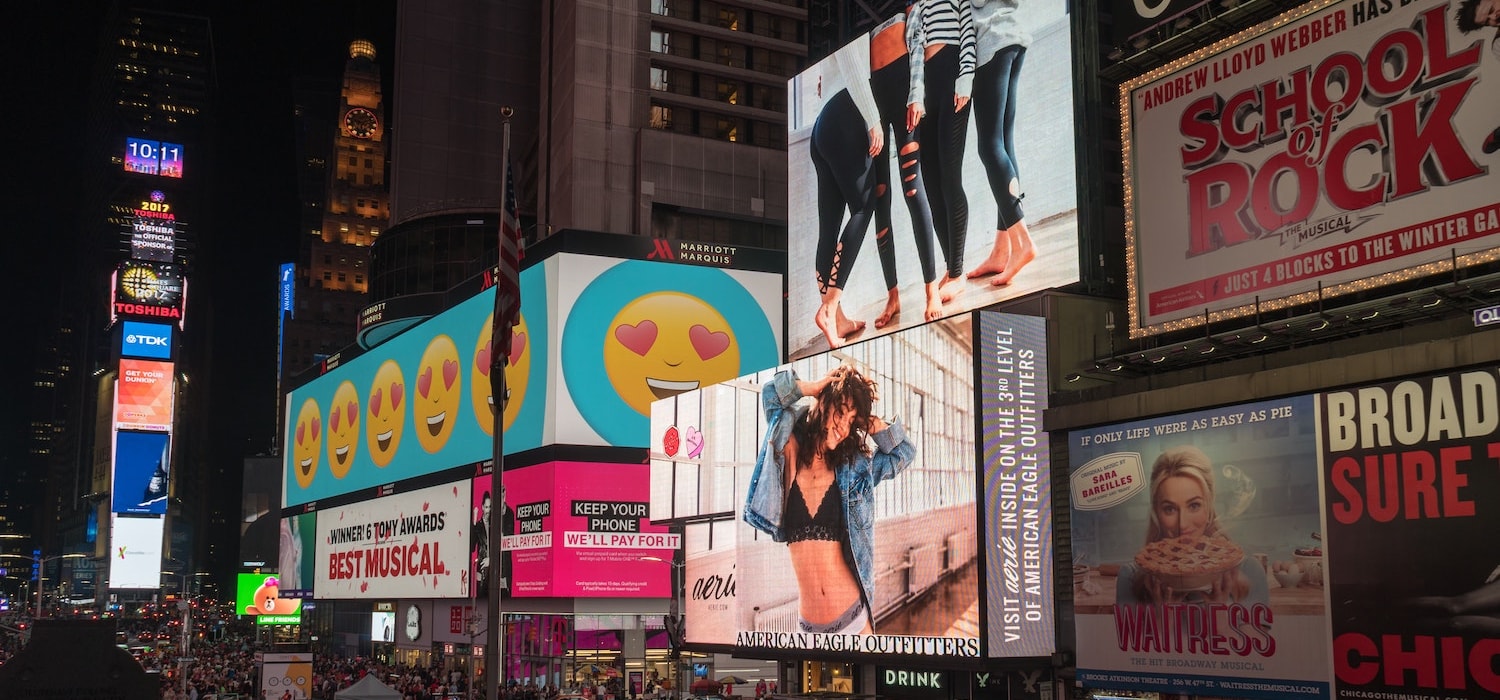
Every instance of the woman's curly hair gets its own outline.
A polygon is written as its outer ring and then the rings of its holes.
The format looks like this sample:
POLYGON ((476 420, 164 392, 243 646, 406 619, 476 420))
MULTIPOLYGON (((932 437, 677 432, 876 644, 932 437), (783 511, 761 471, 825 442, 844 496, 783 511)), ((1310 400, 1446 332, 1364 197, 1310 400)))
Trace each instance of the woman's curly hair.
POLYGON ((831 468, 852 463, 856 455, 867 455, 871 452, 866 440, 874 403, 878 399, 877 384, 850 366, 839 366, 829 373, 830 380, 815 396, 816 405, 793 427, 798 444, 798 464, 809 464, 821 450, 831 468), (826 428, 834 409, 851 404, 855 413, 848 436, 830 451, 824 448, 826 428))

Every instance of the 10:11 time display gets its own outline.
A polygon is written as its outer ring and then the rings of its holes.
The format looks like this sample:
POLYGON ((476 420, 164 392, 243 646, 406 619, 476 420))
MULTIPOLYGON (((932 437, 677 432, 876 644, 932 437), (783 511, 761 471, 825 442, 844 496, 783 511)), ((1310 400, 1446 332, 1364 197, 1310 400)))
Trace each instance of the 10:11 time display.
POLYGON ((184 148, 181 144, 131 137, 127 137, 124 169, 128 172, 168 177, 181 178, 183 173, 184 148))

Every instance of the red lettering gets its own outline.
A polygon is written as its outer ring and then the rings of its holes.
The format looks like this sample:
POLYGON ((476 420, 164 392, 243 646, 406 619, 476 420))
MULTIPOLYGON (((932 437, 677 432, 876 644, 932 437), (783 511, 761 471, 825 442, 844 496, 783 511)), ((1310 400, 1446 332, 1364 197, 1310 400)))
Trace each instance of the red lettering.
POLYGON ((1214 123, 1219 117, 1222 106, 1218 95, 1208 95, 1189 104, 1180 118, 1180 132, 1188 141, 1188 145, 1182 146, 1181 155, 1184 169, 1192 169, 1216 161, 1222 157, 1224 151, 1219 130, 1214 123))
POLYGON ((1378 645, 1374 640, 1362 634, 1350 632, 1337 636, 1334 641, 1334 662, 1335 676, 1341 684, 1366 685, 1375 682, 1378 677, 1384 685, 1400 687, 1440 688, 1453 691, 1470 691, 1475 686, 1492 696, 1500 691, 1500 677, 1494 670, 1495 657, 1500 656, 1500 639, 1489 638, 1476 640, 1465 654, 1465 638, 1454 636, 1438 638, 1425 635, 1406 637, 1399 635, 1381 635, 1378 645))
POLYGON ((1390 168, 1393 185, 1390 197, 1394 199, 1424 192, 1428 189, 1427 182, 1439 185, 1445 185, 1483 174, 1484 170, 1468 154, 1454 129, 1452 119, 1478 78, 1471 78, 1395 104, 1388 109, 1389 120, 1390 168))

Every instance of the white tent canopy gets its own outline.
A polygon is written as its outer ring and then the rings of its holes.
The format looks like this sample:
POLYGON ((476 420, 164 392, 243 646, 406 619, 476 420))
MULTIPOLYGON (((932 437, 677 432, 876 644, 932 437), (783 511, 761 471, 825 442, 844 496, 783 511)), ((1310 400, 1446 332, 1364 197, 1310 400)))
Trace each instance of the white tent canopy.
POLYGON ((402 696, 399 692, 383 684, 372 675, 367 675, 349 687, 334 693, 335 700, 401 700, 402 696))

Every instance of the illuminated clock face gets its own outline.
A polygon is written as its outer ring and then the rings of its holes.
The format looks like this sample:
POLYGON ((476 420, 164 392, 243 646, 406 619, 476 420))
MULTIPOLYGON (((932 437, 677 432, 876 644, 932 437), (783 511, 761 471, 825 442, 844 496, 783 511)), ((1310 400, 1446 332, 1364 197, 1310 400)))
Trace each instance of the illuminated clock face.
POLYGON ((375 114, 366 108, 354 108, 347 112, 344 119, 345 126, 351 135, 360 138, 371 138, 378 127, 378 120, 375 114))

